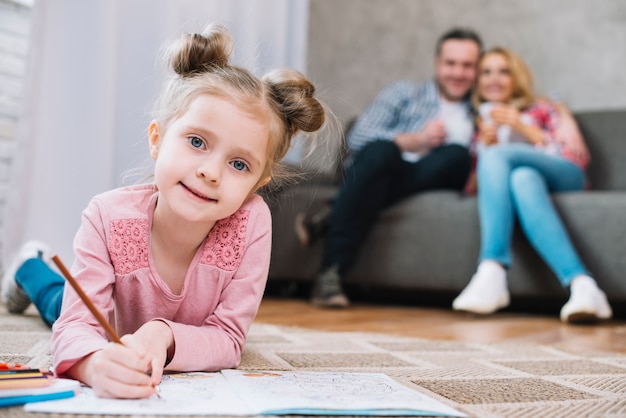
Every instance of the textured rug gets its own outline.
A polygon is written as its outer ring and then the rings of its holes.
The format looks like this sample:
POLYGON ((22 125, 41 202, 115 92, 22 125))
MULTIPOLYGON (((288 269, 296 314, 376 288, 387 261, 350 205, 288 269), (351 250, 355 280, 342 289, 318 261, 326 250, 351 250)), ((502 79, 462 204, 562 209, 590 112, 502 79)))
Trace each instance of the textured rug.
MULTIPOLYGON (((326 332, 256 323, 252 327, 240 368, 249 369, 366 372, 383 372, 398 382, 447 404, 474 417, 626 417, 626 356, 613 353, 564 350, 546 346, 515 343, 489 344, 475 344, 401 337, 383 334, 349 332, 326 332)), ((26 315, 8 315, 0 306, 0 361, 24 363, 34 367, 49 367, 51 360, 49 349, 50 332, 37 315, 28 310, 26 315)), ((20 407, 0 409, 0 417, 51 417, 46 414, 28 414, 20 407)))

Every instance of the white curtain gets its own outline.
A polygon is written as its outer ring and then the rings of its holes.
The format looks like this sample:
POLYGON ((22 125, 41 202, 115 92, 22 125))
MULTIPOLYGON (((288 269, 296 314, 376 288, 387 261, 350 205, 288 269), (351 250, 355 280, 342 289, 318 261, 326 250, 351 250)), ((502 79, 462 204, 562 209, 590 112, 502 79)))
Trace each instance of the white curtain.
POLYGON ((16 152, 4 216, 3 266, 25 240, 35 239, 47 242, 58 255, 71 265, 73 237, 80 223, 81 212, 93 195, 124 184, 123 173, 148 161, 146 129, 149 123, 151 106, 163 82, 166 69, 160 54, 163 43, 185 32, 200 31, 210 22, 220 22, 230 29, 235 40, 234 62, 249 68, 259 76, 272 68, 289 65, 305 73, 308 29, 308 0, 39 0, 35 3, 30 54, 23 109, 17 132, 16 152))

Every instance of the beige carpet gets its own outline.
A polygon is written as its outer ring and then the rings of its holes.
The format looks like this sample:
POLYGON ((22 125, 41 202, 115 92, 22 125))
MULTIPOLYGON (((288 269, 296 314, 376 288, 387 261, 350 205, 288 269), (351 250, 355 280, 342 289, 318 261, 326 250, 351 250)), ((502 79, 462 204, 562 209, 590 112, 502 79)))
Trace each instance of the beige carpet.
MULTIPOLYGON (((249 369, 298 370, 365 372, 383 372, 404 385, 426 394, 474 417, 626 417, 626 356, 612 353, 596 352, 573 352, 545 346, 514 343, 484 345, 400 337, 380 334, 325 332, 256 323, 251 330, 241 367, 249 369)), ((0 306, 0 361, 27 363, 34 367, 48 367, 51 359, 48 349, 50 331, 30 309, 28 315, 8 315, 0 306)), ((27 414, 19 407, 0 409, 0 417, 51 417, 45 414, 27 414)))

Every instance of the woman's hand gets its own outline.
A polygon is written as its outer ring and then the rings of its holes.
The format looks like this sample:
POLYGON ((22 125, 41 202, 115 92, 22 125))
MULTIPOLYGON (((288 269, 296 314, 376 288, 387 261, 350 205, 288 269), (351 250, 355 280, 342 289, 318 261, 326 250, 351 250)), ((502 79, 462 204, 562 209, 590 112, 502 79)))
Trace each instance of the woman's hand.
POLYGON ((519 126, 522 125, 520 114, 519 110, 512 106, 504 104, 495 104, 493 108, 490 113, 492 119, 497 126, 504 125, 509 125, 513 130, 518 131, 519 126))
POLYGON ((532 125, 528 125, 522 122, 520 113, 518 109, 512 106, 503 104, 496 104, 491 112, 491 117, 498 126, 503 125, 507 125, 511 127, 511 129, 524 137, 532 144, 541 146, 545 145, 545 140, 544 135, 540 128, 532 125))
POLYGON ((479 117, 477 121, 478 129, 479 140, 488 147, 497 143, 498 143, 497 134, 497 130, 496 126, 492 123, 487 123, 483 122, 482 118, 479 117))

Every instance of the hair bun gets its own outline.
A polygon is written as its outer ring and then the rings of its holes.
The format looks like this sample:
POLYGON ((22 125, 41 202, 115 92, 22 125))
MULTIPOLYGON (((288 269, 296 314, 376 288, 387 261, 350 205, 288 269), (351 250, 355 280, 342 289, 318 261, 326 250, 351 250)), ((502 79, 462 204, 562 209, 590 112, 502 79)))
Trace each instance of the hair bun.
POLYGON ((170 54, 170 62, 173 69, 176 73, 183 77, 188 77, 217 68, 225 67, 229 65, 229 58, 233 51, 234 45, 232 37, 227 29, 220 25, 211 25, 201 34, 187 34, 178 45, 174 47, 170 54))
POLYGON ((263 81, 268 87, 275 101, 279 104, 281 111, 291 135, 295 135, 296 131, 313 132, 319 129, 323 124, 325 120, 325 110, 322 104, 314 97, 315 91, 315 87, 303 74, 296 70, 287 68, 275 70, 270 72, 264 76, 263 81))

